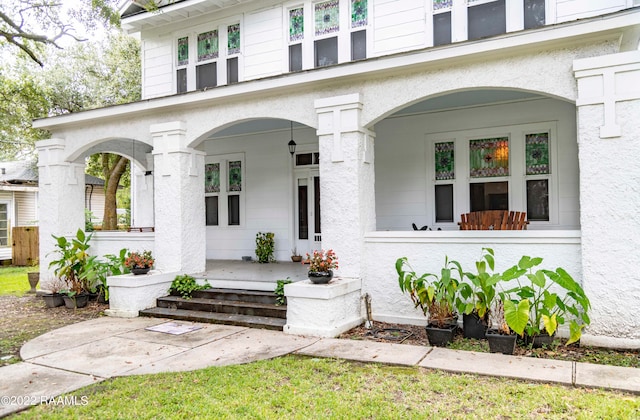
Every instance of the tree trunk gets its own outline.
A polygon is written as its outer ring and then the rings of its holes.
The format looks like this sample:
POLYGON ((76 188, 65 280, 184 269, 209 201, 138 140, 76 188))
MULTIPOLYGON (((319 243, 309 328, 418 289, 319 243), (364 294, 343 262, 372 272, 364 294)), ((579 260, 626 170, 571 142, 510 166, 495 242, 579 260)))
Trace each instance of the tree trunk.
POLYGON ((105 178, 105 201, 103 221, 103 230, 117 230, 117 210, 116 194, 121 177, 125 171, 129 160, 122 156, 105 153, 102 154, 103 174, 105 178))

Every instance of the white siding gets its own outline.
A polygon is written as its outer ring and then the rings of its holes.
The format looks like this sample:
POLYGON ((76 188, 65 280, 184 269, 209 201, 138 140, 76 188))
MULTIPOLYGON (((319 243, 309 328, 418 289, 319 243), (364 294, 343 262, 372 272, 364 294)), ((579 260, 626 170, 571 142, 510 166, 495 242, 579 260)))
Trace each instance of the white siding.
POLYGON ((85 208, 91 210, 93 214, 93 223, 98 224, 102 223, 103 218, 104 214, 105 198, 104 188, 101 186, 95 186, 91 194, 89 192, 91 187, 87 185, 85 195, 85 208))
POLYGON ((375 2, 373 20, 374 31, 373 40, 373 56, 389 54, 426 47, 425 1, 419 0, 381 0, 375 2))
POLYGON ((142 44, 142 78, 143 82, 142 91, 142 99, 146 99, 156 97, 169 95, 175 93, 174 84, 172 56, 172 47, 173 43, 172 38, 165 38, 158 40, 143 40, 142 44))
POLYGON ((16 221, 15 226, 30 226, 38 224, 37 203, 37 191, 29 192, 17 191, 14 193, 15 203, 15 207, 16 221))
POLYGON ((596 16, 614 12, 625 8, 627 1, 625 0, 557 0, 556 5, 556 23, 596 16))
POLYGON ((279 7, 247 14, 244 19, 244 40, 245 44, 244 51, 244 78, 247 80, 279 74, 282 70, 283 27, 282 16, 282 9, 279 7))

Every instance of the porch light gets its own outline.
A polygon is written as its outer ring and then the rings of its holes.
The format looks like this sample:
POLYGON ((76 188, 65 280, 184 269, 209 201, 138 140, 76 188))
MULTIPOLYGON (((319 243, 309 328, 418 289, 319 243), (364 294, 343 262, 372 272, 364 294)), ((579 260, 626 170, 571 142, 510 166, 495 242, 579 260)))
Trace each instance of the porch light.
POLYGON ((288 145, 289 153, 293 156, 295 153, 296 148, 296 144, 293 138, 293 123, 291 120, 290 125, 291 123, 291 139, 288 143, 288 145))

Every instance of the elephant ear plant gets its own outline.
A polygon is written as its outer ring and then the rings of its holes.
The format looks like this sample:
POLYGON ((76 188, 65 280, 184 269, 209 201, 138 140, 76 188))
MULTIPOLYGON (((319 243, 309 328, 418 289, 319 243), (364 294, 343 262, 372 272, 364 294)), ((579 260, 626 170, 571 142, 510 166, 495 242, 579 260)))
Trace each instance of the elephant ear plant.
POLYGON ((487 325, 490 312, 496 297, 496 284, 501 281, 501 277, 499 273, 491 273, 494 269, 495 262, 493 249, 489 248, 483 248, 481 259, 475 263, 476 267, 476 273, 466 272, 464 274, 469 281, 460 283, 459 290, 460 299, 457 300, 457 310, 465 315, 474 314, 487 325))
POLYGON ((459 284, 463 275, 462 268, 458 262, 445 258, 445 264, 441 271, 440 275, 428 273, 418 276, 408 262, 406 256, 397 260, 395 264, 401 291, 409 294, 415 306, 420 308, 424 314, 429 316, 429 325, 442 328, 452 324, 457 321, 456 306, 456 296, 459 284), (457 279, 455 274, 457 271, 457 279))
POLYGON ((535 271, 533 269, 542 263, 542 258, 532 258, 524 255, 517 265, 507 269, 501 276, 506 281, 517 281, 517 286, 503 292, 504 302, 505 318, 511 329, 522 335, 524 331, 528 336, 533 337, 545 332, 551 336, 555 333, 560 325, 564 325, 568 320, 567 316, 571 316, 569 323, 570 335, 567 345, 576 342, 580 339, 584 327, 591 322, 587 312, 590 308, 590 302, 581 286, 562 268, 558 268, 554 271, 542 269, 535 271), (558 289, 563 289, 564 293, 558 293, 558 289))

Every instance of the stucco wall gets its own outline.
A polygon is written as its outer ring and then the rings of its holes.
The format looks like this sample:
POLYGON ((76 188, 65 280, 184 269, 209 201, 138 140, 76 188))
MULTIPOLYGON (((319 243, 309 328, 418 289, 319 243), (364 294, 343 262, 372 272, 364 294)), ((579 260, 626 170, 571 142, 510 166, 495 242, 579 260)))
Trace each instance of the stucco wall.
POLYGON ((577 282, 582 282, 582 274, 579 231, 460 231, 451 232, 440 231, 430 232, 379 232, 370 234, 365 238, 364 267, 362 292, 370 295, 372 299, 372 311, 374 319, 379 321, 407 323, 419 325, 426 324, 426 320, 420 309, 414 309, 410 297, 400 291, 395 263, 398 258, 406 257, 416 273, 439 273, 444 264, 446 256, 461 263, 465 271, 475 271, 475 262, 480 258, 483 247, 493 248, 495 255, 495 271, 501 272, 517 263, 522 256, 541 257, 545 259, 539 268, 555 269, 562 266, 577 282))

